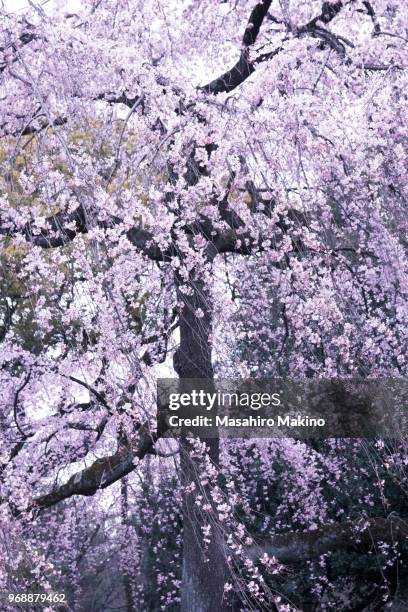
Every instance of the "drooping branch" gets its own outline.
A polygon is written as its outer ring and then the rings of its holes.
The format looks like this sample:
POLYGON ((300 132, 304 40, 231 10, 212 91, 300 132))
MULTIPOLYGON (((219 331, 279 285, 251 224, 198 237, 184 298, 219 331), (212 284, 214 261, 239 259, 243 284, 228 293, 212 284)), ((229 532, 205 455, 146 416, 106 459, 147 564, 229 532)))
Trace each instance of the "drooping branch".
MULTIPOLYGON (((245 223, 235 211, 228 204, 229 185, 223 199, 213 202, 217 205, 220 218, 229 226, 225 231, 216 229, 212 221, 206 215, 201 215, 199 220, 184 227, 184 232, 192 239, 198 234, 204 237, 208 244, 208 254, 214 256, 218 253, 233 253, 246 255, 261 247, 262 237, 258 239, 245 227, 245 223)), ((21 234, 30 243, 43 248, 55 248, 67 245, 79 234, 86 234, 88 230, 87 217, 81 205, 72 213, 61 212, 47 218, 44 225, 40 231, 35 231, 31 223, 22 228, 12 228, 0 225, 0 235, 11 237, 21 234)), ((175 240, 164 247, 158 245, 151 231, 136 226, 126 231, 126 235, 130 243, 151 260, 158 262, 168 261, 179 254, 175 240)), ((262 197, 260 191, 250 179, 246 184, 246 190, 250 198, 249 206, 252 212, 258 212, 270 218, 274 205, 273 198, 266 199, 262 197)), ((112 227, 120 225, 120 219, 113 217, 109 221, 97 224, 102 227, 112 227)), ((286 232, 288 228, 278 222, 277 227, 286 232)))
POLYGON ((136 468, 135 459, 141 460, 148 454, 154 454, 154 445, 158 438, 158 434, 152 433, 147 427, 141 426, 137 445, 134 449, 126 447, 120 449, 113 455, 97 459, 92 465, 73 475, 65 484, 57 486, 52 491, 34 499, 31 504, 31 509, 43 510, 75 495, 90 496, 95 494, 98 490, 106 488, 131 472, 136 468))
POLYGON ((18 388, 15 393, 13 405, 13 409, 14 421, 19 432, 23 439, 29 437, 30 435, 23 431, 19 423, 18 416, 18 409, 19 397, 20 393, 24 390, 28 383, 31 377, 31 369, 25 378, 23 382, 18 388))
POLYGON ((71 375, 67 377, 72 381, 87 389, 93 396, 95 396, 98 401, 110 412, 112 412, 106 400, 105 393, 99 392, 96 388, 85 381, 83 381, 71 375))
POLYGON ((255 68, 254 63, 249 60, 249 47, 255 43, 266 15, 270 7, 272 0, 265 0, 262 2, 258 2, 252 11, 248 21, 242 41, 243 47, 240 57, 236 64, 229 70, 219 77, 202 87, 201 90, 207 93, 217 94, 223 92, 230 92, 243 82, 254 72, 255 68))
POLYGON ((10 304, 6 299, 4 302, 4 311, 2 314, 3 318, 3 322, 0 326, 0 341, 2 343, 11 327, 13 319, 13 315, 14 315, 17 307, 15 303, 10 304))
POLYGON ((155 242, 153 238, 153 234, 148 231, 137 227, 129 229, 126 235, 129 241, 138 249, 142 252, 150 259, 154 261, 164 261, 169 259, 177 251, 171 246, 163 250, 155 242))
MULTIPOLYGON (((231 225, 228 229, 222 232, 216 232, 212 240, 212 245, 216 254, 231 253, 246 255, 264 251, 270 243, 270 236, 256 235, 252 232, 250 228, 246 228, 242 220, 235 227, 231 225)), ((299 253, 303 248, 301 240, 292 233, 292 228, 300 228, 306 226, 308 222, 305 216, 299 211, 289 208, 286 212, 286 216, 278 219, 275 224, 277 232, 275 235, 276 245, 283 234, 287 234, 291 241, 293 248, 293 253, 299 253)), ((252 199, 250 205, 253 211, 270 218, 272 213, 274 202, 273 198, 267 200, 262 198, 254 199, 251 195, 252 199), (257 200, 265 203, 263 210, 257 208, 257 200)), ((279 268, 281 264, 277 264, 279 268)))
POLYGON ((355 522, 349 521, 342 523, 335 523, 326 525, 316 530, 275 535, 268 542, 248 548, 247 553, 250 558, 256 559, 265 554, 276 557, 281 563, 287 564, 306 561, 317 558, 325 554, 339 550, 358 550, 363 547, 367 548, 379 542, 391 542, 405 540, 408 536, 408 520, 392 515, 388 518, 374 518, 365 520, 361 525, 355 522))
POLYGON ((72 213, 61 212, 51 216, 46 219, 46 227, 37 232, 30 223, 22 228, 9 227, 0 225, 0 236, 13 237, 19 235, 23 235, 28 242, 45 249, 64 246, 73 240, 79 234, 85 234, 88 230, 84 212, 81 206, 72 213))
POLYGON ((368 0, 363 1, 364 8, 366 8, 367 12, 371 19, 373 23, 374 27, 374 34, 377 35, 381 33, 381 28, 379 23, 375 12, 372 5, 371 4, 368 0))
MULTIPOLYGON (((282 50, 281 46, 252 60, 249 59, 249 49, 256 41, 265 18, 271 5, 271 1, 264 1, 257 4, 251 13, 243 38, 243 47, 239 59, 233 67, 209 83, 199 88, 206 93, 217 94, 222 92, 229 93, 245 81, 255 70, 257 65, 272 58, 282 50)), ((343 0, 335 2, 324 2, 320 14, 303 26, 290 32, 294 35, 299 36, 307 34, 321 39, 341 54, 345 53, 344 45, 335 35, 321 27, 321 24, 328 25, 337 15, 345 4, 343 0)))
POLYGON ((247 231, 245 234, 238 233, 235 229, 229 229, 222 233, 219 233, 214 239, 213 243, 215 251, 220 254, 227 253, 232 253, 244 255, 250 255, 255 249, 259 247, 259 242, 252 237, 247 231))
POLYGON ((335 2, 323 2, 322 7, 321 13, 310 21, 304 26, 298 29, 298 33, 309 32, 313 31, 314 28, 318 27, 318 23, 328 24, 337 16, 345 4, 344 0, 339 0, 335 2))
POLYGON ((0 135, 1 138, 11 136, 15 138, 22 136, 32 136, 22 145, 22 149, 26 148, 30 143, 35 135, 49 128, 53 128, 65 125, 68 121, 67 117, 58 116, 53 120, 49 121, 48 117, 41 111, 41 105, 33 114, 31 117, 15 115, 17 119, 26 121, 25 122, 24 126, 19 129, 10 131, 5 129, 8 124, 4 123, 0 125, 1 134, 0 135), (38 125, 31 124, 36 120, 38 125))
POLYGON ((128 108, 132 108, 138 101, 140 97, 134 96, 136 97, 130 97, 124 92, 116 95, 113 93, 101 93, 96 96, 95 100, 107 102, 109 104, 122 104, 128 107, 128 108))
POLYGON ((0 47, 0 53, 4 53, 10 49, 11 49, 13 53, 12 58, 7 61, 3 61, 0 65, 0 73, 4 72, 10 65, 10 61, 13 62, 17 61, 18 57, 17 53, 18 49, 24 46, 37 39, 37 34, 34 30, 34 26, 25 21, 26 31, 21 33, 17 40, 11 42, 5 47, 0 47))
MULTIPOLYGON (((8 227, 7 224, 0 226, 0 236, 3 236, 12 238, 22 234, 27 242, 44 249, 62 247, 72 242, 77 235, 88 233, 88 226, 86 220, 86 216, 82 207, 80 206, 71 214, 63 212, 57 213, 49 217, 45 221, 45 226, 40 231, 36 232, 31 223, 22 228, 8 227)), ((164 261, 173 255, 173 248, 161 249, 154 241, 153 234, 148 231, 138 227, 134 227, 127 231, 126 235, 130 242, 150 259, 156 261, 164 261)), ((111 225, 116 225, 120 220, 113 219, 111 225)))

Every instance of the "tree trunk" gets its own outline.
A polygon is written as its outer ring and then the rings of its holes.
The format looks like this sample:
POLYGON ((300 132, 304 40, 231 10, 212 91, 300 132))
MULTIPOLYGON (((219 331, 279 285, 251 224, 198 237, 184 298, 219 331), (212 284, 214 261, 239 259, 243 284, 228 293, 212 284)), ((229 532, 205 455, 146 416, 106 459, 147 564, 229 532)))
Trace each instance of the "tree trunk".
MULTIPOLYGON (((126 606, 126 612, 135 612, 135 608, 133 604, 133 598, 131 584, 130 579, 126 565, 122 569, 123 586, 124 590, 126 606)), ((128 519, 128 505, 127 484, 127 480, 125 476, 121 481, 121 521, 122 525, 127 529, 129 528, 128 519)))
MULTIPOLYGON (((198 513, 194 494, 188 495, 184 493, 185 486, 197 481, 198 465, 191 456, 191 447, 188 440, 181 440, 181 477, 183 490, 183 555, 181 601, 181 612, 225 612, 231 609, 223 600, 224 585, 228 576, 228 571, 221 536, 212 530, 211 541, 204 555, 203 539, 204 535, 201 528, 206 523, 198 513)), ((186 286, 186 281, 177 275, 176 282, 178 300, 182 305, 180 313, 180 345, 174 357, 174 367, 180 379, 180 387, 183 388, 183 378, 198 378, 213 379, 210 337, 212 326, 212 308, 211 297, 203 281, 195 278, 191 272, 188 286, 192 291, 190 295, 182 292, 182 285, 186 286)), ((218 465, 219 453, 219 439, 204 440, 209 448, 209 454, 212 461, 218 465)))

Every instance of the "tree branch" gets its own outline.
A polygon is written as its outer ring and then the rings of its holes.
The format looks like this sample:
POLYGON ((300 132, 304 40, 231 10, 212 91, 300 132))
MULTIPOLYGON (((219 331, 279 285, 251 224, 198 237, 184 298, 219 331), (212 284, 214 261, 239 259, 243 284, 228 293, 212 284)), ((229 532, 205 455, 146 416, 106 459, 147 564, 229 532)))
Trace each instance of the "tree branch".
POLYGON ((314 18, 304 26, 298 29, 298 34, 309 32, 313 31, 316 27, 319 27, 319 23, 322 23, 326 25, 332 21, 340 12, 344 5, 344 0, 339 0, 336 2, 324 2, 322 6, 322 10, 320 14, 314 18))
POLYGON ((152 234, 146 230, 135 227, 127 231, 127 237, 131 243, 146 255, 150 259, 156 261, 164 261, 169 259, 172 255, 176 253, 175 249, 171 246, 164 251, 154 242, 152 234))
MULTIPOLYGON (((79 234, 84 234, 88 233, 88 229, 84 212, 82 207, 78 207, 72 214, 62 213, 58 213, 46 219, 47 228, 42 229, 39 233, 34 233, 30 223, 23 228, 18 228, 0 227, 0 236, 13 238, 20 234, 24 236, 27 242, 45 249, 64 246, 71 242, 79 234), (74 229, 68 229, 67 224, 74 225, 74 229)), ((127 236, 130 242, 152 260, 157 261, 164 261, 170 258, 174 253, 173 246, 163 251, 154 241, 153 234, 146 230, 136 227, 127 231, 127 236)), ((115 225, 120 220, 113 220, 112 224, 115 225)))
POLYGON ((0 236, 13 237, 19 234, 23 235, 27 241, 42 248, 53 248, 63 246, 67 244, 73 240, 77 234, 83 234, 88 232, 84 212, 82 207, 78 207, 73 213, 69 214, 60 212, 46 219, 47 228, 42 230, 38 233, 33 232, 32 226, 29 224, 22 229, 14 228, 0 227, 0 236), (67 229, 66 224, 74 225, 75 229, 67 229))
POLYGON ((137 445, 135 449, 123 448, 119 449, 116 453, 110 456, 97 459, 92 465, 73 475, 69 479, 65 484, 58 486, 48 493, 34 499, 31 504, 31 509, 43 510, 75 495, 92 496, 100 489, 106 488, 123 477, 131 472, 135 469, 135 459, 141 460, 148 454, 154 454, 154 445, 158 437, 158 434, 151 433, 145 425, 140 428, 140 436, 137 445))
POLYGON ((249 61, 248 53, 249 47, 255 43, 260 31, 262 24, 271 4, 272 0, 265 0, 262 2, 258 2, 252 11, 248 21, 242 41, 243 47, 240 57, 236 64, 229 70, 219 77, 199 89, 207 93, 217 94, 223 92, 230 92, 243 82, 254 72, 255 68, 254 63, 249 61))
MULTIPOLYGON (((243 38, 243 48, 239 59, 234 66, 219 77, 199 89, 207 93, 217 94, 223 92, 228 93, 244 82, 255 70, 256 65, 273 57, 283 49, 280 47, 271 52, 265 54, 252 61, 249 60, 249 47, 255 43, 261 27, 271 5, 271 1, 264 1, 257 4, 252 11, 243 38)), ((321 13, 306 24, 292 33, 298 36, 308 34, 321 39, 344 56, 345 52, 344 46, 335 35, 321 27, 321 23, 327 25, 336 17, 344 5, 344 0, 340 0, 336 2, 323 2, 321 13)))
POLYGON ((259 33, 261 27, 265 17, 271 5, 272 0, 258 2, 252 11, 250 16, 248 22, 243 38, 243 46, 247 48, 255 43, 259 33))
POLYGON ((26 434, 22 429, 18 421, 18 413, 17 415, 18 409, 19 395, 24 389, 27 385, 31 377, 31 370, 30 370, 22 384, 19 386, 15 393, 14 399, 13 406, 14 421, 19 432, 23 439, 30 437, 30 434, 26 434))
MULTIPOLYGON (((22 32, 18 39, 21 47, 24 46, 37 39, 37 34, 33 31, 34 27, 33 25, 26 22, 27 29, 31 29, 31 31, 22 32)), ((17 41, 11 42, 5 47, 0 47, 0 53, 4 53, 6 51, 10 48, 14 51, 14 55, 11 59, 11 64, 18 60, 17 51, 18 47, 17 45, 17 41)), ((10 61, 4 61, 0 66, 0 73, 4 72, 9 65, 10 65, 10 61)))
POLYGON ((100 392, 95 388, 91 385, 71 375, 66 377, 85 388, 92 394, 93 394, 100 403, 107 409, 109 413, 111 413, 111 409, 106 400, 105 394, 100 392))
POLYGON ((303 562, 337 550, 348 549, 358 549, 362 546, 366 547, 380 541, 395 541, 402 540, 408 537, 408 520, 393 515, 387 518, 374 518, 364 521, 364 529, 360 529, 358 523, 354 522, 335 523, 327 525, 315 530, 296 533, 281 534, 273 536, 271 540, 259 545, 252 546, 246 551, 250 558, 255 559, 266 553, 270 556, 274 556, 282 563, 288 563, 303 562))

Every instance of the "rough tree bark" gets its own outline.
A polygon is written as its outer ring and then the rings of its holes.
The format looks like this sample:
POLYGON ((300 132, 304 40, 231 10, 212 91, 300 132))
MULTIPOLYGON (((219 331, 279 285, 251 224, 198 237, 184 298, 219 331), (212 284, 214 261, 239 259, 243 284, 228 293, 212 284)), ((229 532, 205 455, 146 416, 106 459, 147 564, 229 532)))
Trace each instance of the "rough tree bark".
MULTIPOLYGON (((204 555, 202 542, 203 536, 201 528, 204 524, 195 504, 195 495, 187 495, 184 488, 192 483, 198 483, 199 466, 191 456, 191 447, 188 440, 181 440, 180 445, 181 472, 183 496, 183 555, 181 601, 181 612, 225 612, 232 609, 223 599, 224 585, 227 579, 228 570, 220 533, 212 533, 211 541, 204 555)), ((195 277, 192 271, 188 283, 191 293, 183 294, 182 287, 187 282, 176 273, 177 298, 182 305, 180 309, 180 345, 174 357, 174 367, 180 379, 180 390, 183 390, 183 379, 199 378, 213 379, 214 374, 212 365, 210 337, 212 329, 212 307, 211 296, 202 279, 195 277), (202 313, 202 317, 197 317, 197 311, 202 313)), ((218 465, 219 453, 219 439, 205 440, 211 460, 218 465)))
MULTIPOLYGON (((129 528, 128 521, 128 501, 127 480, 125 476, 121 481, 121 523, 123 527, 127 530, 129 528)), ((122 568, 123 576, 123 585, 125 597, 126 607, 126 612, 135 612, 135 608, 133 602, 133 598, 130 578, 126 567, 122 568)))

